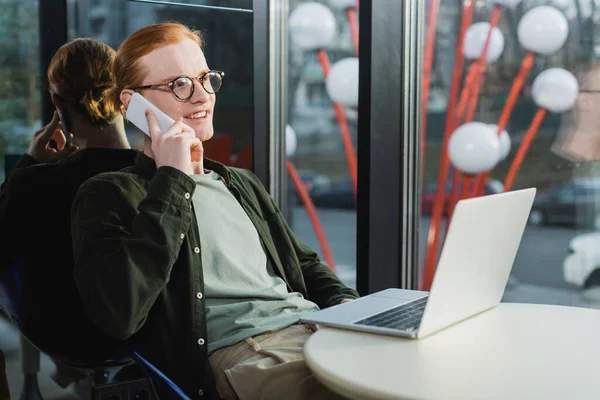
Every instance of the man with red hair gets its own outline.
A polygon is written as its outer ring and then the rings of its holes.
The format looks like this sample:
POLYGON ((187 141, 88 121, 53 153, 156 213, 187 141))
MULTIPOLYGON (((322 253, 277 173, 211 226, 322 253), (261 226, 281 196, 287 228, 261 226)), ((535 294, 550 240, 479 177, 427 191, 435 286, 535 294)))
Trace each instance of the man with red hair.
POLYGON ((140 93, 176 122, 162 133, 154 115, 147 111, 150 133, 134 166, 118 172, 99 175, 82 186, 73 205, 72 222, 76 266, 75 277, 88 315, 106 333, 117 338, 131 341, 152 363, 164 372, 192 398, 218 397, 228 399, 334 399, 338 397, 321 385, 308 370, 303 355, 304 343, 316 327, 299 323, 303 314, 354 299, 358 296, 355 290, 346 287, 328 267, 320 262, 317 254, 298 240, 257 177, 247 170, 229 167, 204 157, 203 143, 214 135, 213 116, 217 90, 221 88, 224 72, 210 69, 205 59, 199 34, 180 24, 166 23, 148 26, 134 33, 124 41, 118 50, 113 70, 117 85, 112 97, 126 108, 134 92, 140 93))

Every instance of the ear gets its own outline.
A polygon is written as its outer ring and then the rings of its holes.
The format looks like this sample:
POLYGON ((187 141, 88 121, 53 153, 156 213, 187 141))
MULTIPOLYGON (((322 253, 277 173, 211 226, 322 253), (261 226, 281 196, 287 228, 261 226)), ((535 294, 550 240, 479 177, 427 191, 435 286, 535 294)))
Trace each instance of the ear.
POLYGON ((123 105, 127 108, 132 95, 133 95, 134 91, 130 89, 123 89, 120 94, 120 100, 123 105))
POLYGON ((64 112, 66 107, 65 103, 64 102, 60 97, 53 93, 51 93, 51 98, 52 102, 58 111, 64 112))

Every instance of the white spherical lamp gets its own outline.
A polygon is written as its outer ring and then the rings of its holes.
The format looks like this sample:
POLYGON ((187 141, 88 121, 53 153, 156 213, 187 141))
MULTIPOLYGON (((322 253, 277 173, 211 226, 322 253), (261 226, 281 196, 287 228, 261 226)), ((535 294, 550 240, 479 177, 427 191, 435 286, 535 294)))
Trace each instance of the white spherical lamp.
MULTIPOLYGON (((503 130, 499 135, 500 151, 499 158, 498 162, 504 160, 509 155, 511 147, 511 139, 507 131, 503 130)), ((490 127, 497 135, 498 126, 494 124, 491 124, 490 127)))
POLYGON ((285 139, 286 155, 287 157, 291 157, 295 154, 297 147, 297 136, 294 130, 290 125, 286 125, 285 134, 285 139))
POLYGON ((567 38, 569 29, 567 20, 563 13, 554 7, 548 6, 540 6, 531 9, 522 17, 518 25, 517 37, 520 43, 524 48, 531 52, 545 56, 551 55, 558 51, 564 44, 567 38))
MULTIPOLYGON (((480 22, 471 25, 466 31, 464 40, 463 51, 465 57, 472 60, 480 58, 484 48, 490 28, 490 24, 487 22, 480 22)), ((504 38, 502 32, 496 26, 492 31, 486 58, 488 63, 494 62, 499 58, 503 51, 504 47, 504 38)))
POLYGON ((336 32, 336 20, 329 8, 319 3, 312 2, 305 3, 297 7, 290 13, 289 20, 289 28, 290 36, 293 42, 305 50, 313 50, 326 48, 334 37, 336 32))
POLYGON ((562 68, 551 68, 544 71, 537 76, 533 83, 532 90, 532 98, 539 107, 555 113, 561 113, 571 109, 575 105, 579 92, 579 88, 577 80, 573 74, 562 68))
POLYGON ((500 152, 500 142, 498 136, 494 130, 487 124, 479 122, 472 122, 461 125, 453 132, 450 138, 448 148, 448 155, 453 166, 463 173, 474 175, 491 170, 499 160, 500 152))
POLYGON ((358 108, 358 89, 359 61, 357 57, 350 57, 341 60, 333 64, 326 79, 326 90, 331 100, 346 107, 354 108, 358 108))

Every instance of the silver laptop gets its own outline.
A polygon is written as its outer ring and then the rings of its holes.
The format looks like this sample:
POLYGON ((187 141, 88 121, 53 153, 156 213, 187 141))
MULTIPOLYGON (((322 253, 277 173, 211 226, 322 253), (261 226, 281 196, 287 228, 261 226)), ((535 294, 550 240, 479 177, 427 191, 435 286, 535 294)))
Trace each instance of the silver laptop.
POLYGON ((445 240, 430 292, 398 289, 387 289, 347 303, 304 315, 300 321, 341 328, 413 338, 422 338, 496 306, 501 301, 528 218, 536 192, 535 188, 526 189, 462 200, 457 203, 445 240))

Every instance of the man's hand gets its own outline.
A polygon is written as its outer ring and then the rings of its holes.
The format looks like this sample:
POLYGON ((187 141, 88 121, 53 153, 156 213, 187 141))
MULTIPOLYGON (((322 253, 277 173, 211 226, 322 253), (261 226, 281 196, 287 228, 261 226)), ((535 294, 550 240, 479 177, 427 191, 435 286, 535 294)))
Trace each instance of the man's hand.
POLYGON ((152 150, 157 168, 164 166, 169 166, 180 170, 188 175, 199 173, 203 173, 203 153, 204 151, 201 140, 196 137, 195 132, 192 128, 180 121, 175 122, 166 132, 162 133, 153 112, 147 109, 146 114, 148 121, 150 134, 152 141, 152 150))
MULTIPOLYGON (((77 146, 66 146, 67 140, 58 116, 56 110, 50 123, 43 127, 35 133, 29 146, 27 153, 29 155, 38 161, 44 163, 49 163, 57 161, 70 155, 79 149, 77 146), (56 143, 57 149, 50 147, 51 140, 56 143)), ((73 134, 67 133, 71 138, 73 134)))
POLYGON ((341 300, 339 304, 342 304, 350 302, 354 300, 355 299, 350 299, 346 298, 346 299, 341 300))

